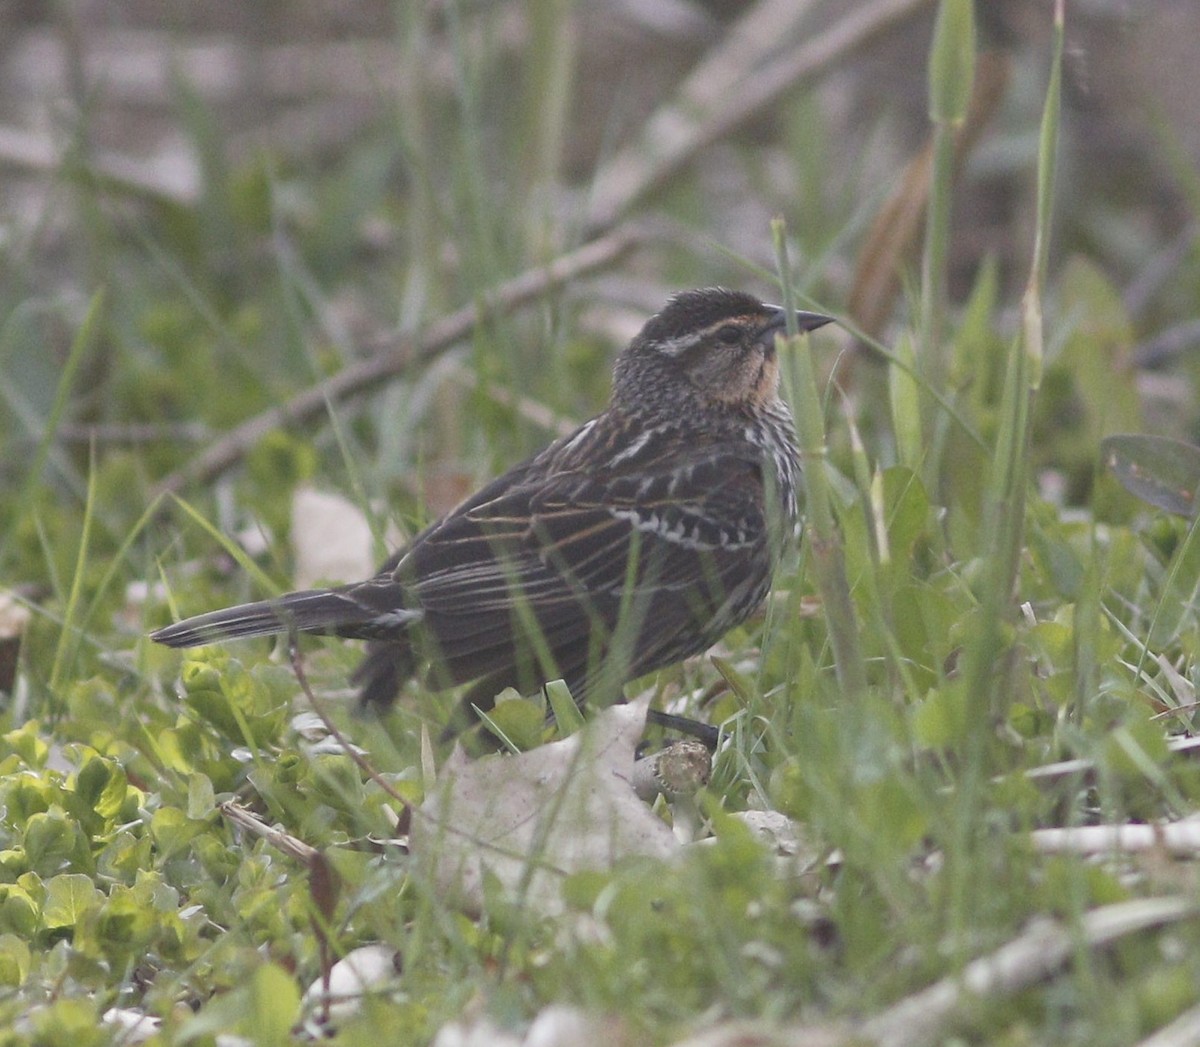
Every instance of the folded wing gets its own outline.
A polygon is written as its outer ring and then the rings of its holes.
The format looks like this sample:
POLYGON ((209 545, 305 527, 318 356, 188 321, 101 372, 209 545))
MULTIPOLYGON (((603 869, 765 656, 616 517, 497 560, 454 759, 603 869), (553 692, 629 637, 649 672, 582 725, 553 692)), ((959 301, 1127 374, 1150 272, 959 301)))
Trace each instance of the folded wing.
MULTIPOLYGON (((670 471, 645 472, 646 462, 610 475, 566 471, 536 484, 508 486, 446 518, 419 538, 396 566, 394 580, 406 592, 405 605, 421 608, 420 638, 437 684, 452 684, 483 677, 495 688, 512 685, 525 691, 545 680, 562 676, 581 700, 607 666, 616 684, 704 649, 756 607, 767 590, 770 568, 761 471, 751 454, 712 453, 699 447, 693 455, 672 455, 670 471)), ((387 656, 372 650, 362 676, 370 685, 370 659, 382 670, 387 656)))

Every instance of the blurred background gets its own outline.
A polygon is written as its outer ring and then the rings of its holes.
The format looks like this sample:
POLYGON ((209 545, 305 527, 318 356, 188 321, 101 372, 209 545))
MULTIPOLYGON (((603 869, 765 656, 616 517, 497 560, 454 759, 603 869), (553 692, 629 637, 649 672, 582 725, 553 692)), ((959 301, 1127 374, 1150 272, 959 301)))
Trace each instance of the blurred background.
MULTIPOLYGON (((1017 999, 972 994, 958 1042, 1146 1043, 1184 1011, 1195 1043, 1200 931, 1153 914, 1124 950, 1100 905, 1160 895, 1178 920, 1195 914, 1195 848, 1168 853, 1164 830, 1200 805, 1200 766, 1180 752, 1200 728, 1200 538, 1193 518, 1200 454, 1167 471, 1127 457, 1124 470, 1183 505, 1175 519, 1125 495, 1099 461, 1106 434, 1153 432, 1199 444, 1200 3, 1195 0, 1068 0, 1060 130, 1046 277, 1027 295, 1038 215, 1039 138, 1054 57, 1053 0, 979 1, 972 102, 940 152, 954 170, 948 228, 926 235, 935 138, 928 93, 968 62, 930 63, 936 11, 970 10, 948 0, 392 0, 7 0, 0 5, 0 967, 0 1028, 38 1020, 33 1003, 56 1007, 36 1043, 96 1043, 97 1008, 128 1001, 208 1036, 270 1007, 273 1043, 295 1038, 284 985, 316 977, 324 951, 380 939, 402 945, 401 989, 354 1042, 422 1042, 463 1013, 531 1016, 549 1001, 577 1002, 628 1021, 629 1043, 654 1043, 719 1017, 854 1021, 888 1007, 940 1042, 923 989, 957 991, 968 960, 1016 939, 1034 946, 1017 999), (772 221, 782 218, 797 301, 840 320, 808 338, 822 399, 798 381, 806 423, 825 406, 828 480, 833 523, 812 512, 761 619, 653 683, 656 701, 726 728, 703 809, 786 815, 800 830, 793 873, 726 828, 679 867, 638 866, 575 887, 564 933, 503 906, 476 928, 392 860, 393 800, 319 737, 281 645, 246 643, 180 655, 146 638, 153 626, 321 579, 360 577, 418 526, 604 405, 620 347, 676 289, 716 284, 780 294, 772 221), (234 793, 334 859, 347 903, 328 921, 320 878, 212 815, 234 793), (1128 825, 1155 833, 1144 860, 1102 844, 1068 857, 1027 830, 1128 825), (1020 374, 1044 328, 1044 368, 1035 398, 1020 374), (1023 302, 1042 313, 1018 339, 1023 302), (1059 961, 1043 935, 1061 926, 1059 961)), ((409 799, 432 779, 431 745, 457 698, 411 684, 393 716, 348 728, 409 799)), ((314 692, 351 702, 357 644, 309 642, 303 652, 314 692)), ((529 735, 545 735, 543 708, 527 702, 529 735)))
MULTIPOLYGON (((834 412, 855 414, 886 464, 890 437, 876 425, 883 370, 851 330, 892 345, 909 322, 921 241, 928 138, 927 63, 935 5, 927 1, 499 0, 478 3, 294 2, 94 2, 10 3, 0 9, 0 444, 5 533, 0 569, 50 577, 77 549, 78 517, 90 480, 106 542, 118 547, 161 486, 201 502, 231 534, 252 517, 271 534, 288 532, 287 493, 310 478, 350 494, 402 522, 443 510, 472 486, 603 404, 614 352, 673 289, 717 282, 777 294, 769 219, 786 219, 797 285, 808 303, 844 318, 848 329, 821 337, 822 366, 839 381, 834 412), (282 404, 295 408, 288 426, 262 413, 282 404), (232 432, 217 461, 197 458, 232 432), (567 279, 545 279, 556 259, 567 279), (492 302, 482 324, 470 311, 492 302)), ((1200 54, 1200 7, 1189 0, 1077 0, 1068 6, 1065 100, 1048 305, 1050 372, 1039 407, 1041 487, 1058 501, 1088 500, 1099 434, 1115 427, 1198 437, 1194 387, 1200 269, 1195 243, 1200 133, 1194 74, 1200 54)), ((953 307, 984 301, 998 338, 1010 333, 1031 254, 1038 126, 1049 68, 1052 5, 1046 0, 992 0, 980 6, 975 105, 959 139, 949 290, 953 307)), ((984 384, 964 346, 946 385, 984 384)))

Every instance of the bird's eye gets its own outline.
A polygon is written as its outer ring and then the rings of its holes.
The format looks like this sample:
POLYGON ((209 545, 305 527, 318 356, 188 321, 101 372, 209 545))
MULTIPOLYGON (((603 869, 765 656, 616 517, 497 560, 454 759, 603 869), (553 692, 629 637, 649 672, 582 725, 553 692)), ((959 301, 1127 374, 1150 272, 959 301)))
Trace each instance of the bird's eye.
POLYGON ((733 345, 738 343, 742 340, 743 334, 742 328, 736 325, 728 324, 717 330, 716 335, 717 340, 726 345, 733 345))

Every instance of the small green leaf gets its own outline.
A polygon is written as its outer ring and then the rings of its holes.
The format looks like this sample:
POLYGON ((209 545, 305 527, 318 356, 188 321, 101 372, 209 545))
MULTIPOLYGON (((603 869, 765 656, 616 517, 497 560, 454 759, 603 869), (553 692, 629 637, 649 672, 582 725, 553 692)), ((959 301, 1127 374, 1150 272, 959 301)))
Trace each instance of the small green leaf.
POLYGON ((923 745, 934 748, 953 746, 960 743, 966 732, 966 707, 963 699, 961 686, 947 686, 931 690, 924 700, 912 712, 912 724, 917 740, 923 745))
POLYGON ((128 785, 124 770, 114 761, 95 755, 88 758, 80 768, 76 776, 75 791, 106 823, 112 822, 122 812, 128 785))
POLYGON ((195 820, 205 820, 213 814, 216 806, 215 795, 211 779, 206 775, 198 773, 188 777, 188 791, 187 818, 195 820))
POLYGON ((81 874, 64 874, 51 878, 47 884, 47 893, 42 910, 43 924, 48 929, 73 928, 87 912, 100 906, 104 900, 103 894, 93 886, 91 877, 81 874))
POLYGON ((930 503, 921 480, 912 470, 901 466, 895 466, 885 470, 883 474, 884 501, 886 512, 886 524, 891 555, 896 558, 908 559, 917 541, 925 531, 930 521, 930 503))
POLYGON ((1117 434, 1105 438, 1101 444, 1103 461, 1124 488, 1136 497, 1162 510, 1186 517, 1194 516, 1197 490, 1200 485, 1200 448, 1180 441, 1164 437, 1134 434, 1117 434))
POLYGON ((486 721, 495 733, 508 740, 520 751, 525 751, 541 744, 546 722, 544 711, 540 703, 524 698, 513 698, 496 703, 495 707, 486 714, 486 721))
POLYGON ((584 726, 584 718, 565 681, 557 680, 546 683, 545 690, 560 735, 565 737, 576 732, 584 726))
POLYGON ((13 933, 25 939, 31 937, 37 926, 39 912, 37 903, 27 890, 15 884, 0 885, 0 930, 13 933))
POLYGON ((50 748, 40 735, 40 723, 36 720, 28 720, 21 727, 0 736, 7 747, 20 756, 27 766, 39 769, 44 763, 50 748))
POLYGON ((31 954, 28 944, 20 938, 10 933, 0 934, 0 986, 15 988, 21 985, 28 975, 31 963, 31 954))
POLYGON ((191 820, 177 807, 163 807, 153 813, 150 828, 154 840, 164 857, 169 857, 186 847, 193 838, 204 831, 203 823, 191 820))
POLYGON ((293 978, 275 964, 265 964, 254 972, 249 985, 251 1012, 240 1025, 259 1047, 291 1043, 290 1033, 299 1012, 300 995, 293 978))
POLYGON ((26 824, 23 843, 30 869, 44 876, 58 872, 68 865, 76 849, 79 829, 57 807, 54 811, 32 815, 26 824))

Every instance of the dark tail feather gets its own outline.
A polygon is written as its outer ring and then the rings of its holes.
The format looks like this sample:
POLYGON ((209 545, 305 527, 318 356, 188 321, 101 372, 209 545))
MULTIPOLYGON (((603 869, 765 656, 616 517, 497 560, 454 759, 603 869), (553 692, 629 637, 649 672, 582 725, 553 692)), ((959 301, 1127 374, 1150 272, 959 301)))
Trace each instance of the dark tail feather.
POLYGON ((342 590, 317 589, 301 591, 285 595, 275 600, 256 602, 199 615, 152 632, 151 639, 172 647, 189 647, 226 639, 271 635, 293 631, 351 636, 373 635, 371 626, 379 621, 379 611, 363 604, 342 590))

